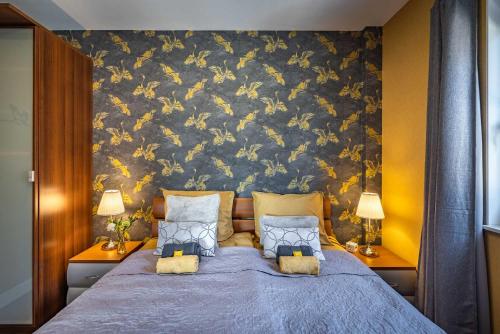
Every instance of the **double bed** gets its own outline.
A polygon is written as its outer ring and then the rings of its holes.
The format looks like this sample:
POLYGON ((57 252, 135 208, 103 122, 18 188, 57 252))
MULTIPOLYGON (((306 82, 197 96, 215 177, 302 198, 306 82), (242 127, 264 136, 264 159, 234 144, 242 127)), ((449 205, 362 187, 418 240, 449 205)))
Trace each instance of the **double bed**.
MULTIPOLYGON (((36 332, 39 333, 217 333, 405 333, 442 333, 442 330, 425 317, 372 271, 352 255, 342 250, 323 250, 326 260, 321 263, 320 276, 294 275, 284 275, 279 272, 275 260, 263 258, 259 249, 252 247, 218 247, 215 257, 203 257, 197 274, 183 275, 157 275, 155 269, 157 257, 152 254, 151 242, 112 270, 36 332)), ((233 212, 234 232, 251 234, 252 230, 252 218, 251 202, 236 199, 233 212)), ((165 216, 161 199, 155 199, 153 211, 157 220, 165 216)))

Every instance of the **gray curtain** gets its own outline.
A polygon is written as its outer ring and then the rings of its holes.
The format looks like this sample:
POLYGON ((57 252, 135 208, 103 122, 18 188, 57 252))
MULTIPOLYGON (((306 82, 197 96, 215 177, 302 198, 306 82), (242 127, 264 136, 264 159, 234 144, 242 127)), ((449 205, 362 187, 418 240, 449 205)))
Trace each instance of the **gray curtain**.
POLYGON ((482 236, 483 214, 482 139, 482 119, 480 110, 478 72, 478 3, 474 0, 437 0, 431 12, 431 35, 428 102, 424 226, 422 231, 417 292, 417 305, 424 314, 449 333, 486 333, 490 332, 486 269, 482 236))

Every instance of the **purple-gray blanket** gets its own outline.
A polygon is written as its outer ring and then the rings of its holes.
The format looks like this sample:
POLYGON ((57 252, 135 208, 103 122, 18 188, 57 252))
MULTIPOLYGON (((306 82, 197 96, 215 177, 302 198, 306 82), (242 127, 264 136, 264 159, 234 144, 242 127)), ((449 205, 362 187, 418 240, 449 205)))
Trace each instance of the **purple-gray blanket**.
POLYGON ((442 333, 441 329, 427 319, 372 271, 349 253, 338 251, 324 251, 326 261, 321 261, 321 275, 317 277, 283 275, 278 272, 275 261, 263 259, 258 250, 244 247, 218 248, 215 257, 202 259, 198 273, 190 275, 157 275, 155 271, 156 257, 148 250, 136 252, 107 274, 35 333, 272 333, 442 333))

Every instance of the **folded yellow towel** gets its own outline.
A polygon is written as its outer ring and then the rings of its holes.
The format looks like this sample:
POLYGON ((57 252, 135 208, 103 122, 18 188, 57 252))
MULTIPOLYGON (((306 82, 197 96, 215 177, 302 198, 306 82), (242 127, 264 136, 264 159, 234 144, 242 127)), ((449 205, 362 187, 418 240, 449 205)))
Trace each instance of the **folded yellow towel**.
POLYGON ((279 261, 279 267, 281 273, 290 274, 298 274, 319 275, 320 271, 320 264, 318 259, 314 256, 280 256, 279 261))
POLYGON ((157 262, 156 269, 157 274, 171 274, 190 273, 194 273, 198 271, 199 259, 197 255, 186 255, 182 256, 170 257, 163 258, 159 258, 157 262))

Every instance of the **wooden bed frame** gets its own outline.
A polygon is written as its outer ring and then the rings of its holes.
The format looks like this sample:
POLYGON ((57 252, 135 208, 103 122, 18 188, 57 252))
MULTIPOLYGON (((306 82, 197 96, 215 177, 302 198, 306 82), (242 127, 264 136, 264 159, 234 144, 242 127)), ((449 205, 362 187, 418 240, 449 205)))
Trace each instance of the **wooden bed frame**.
MULTIPOLYGON (((233 221, 233 227, 235 232, 248 232, 255 233, 255 225, 254 218, 253 199, 251 198, 235 198, 233 204, 233 209, 232 213, 233 221)), ((157 237, 158 232, 158 228, 157 224, 159 220, 165 219, 165 200, 163 196, 155 196, 153 199, 152 211, 154 219, 153 218, 151 232, 152 237, 157 237)), ((323 207, 325 226, 326 233, 329 235, 333 235, 331 219, 331 205, 328 198, 324 198, 323 207)))

